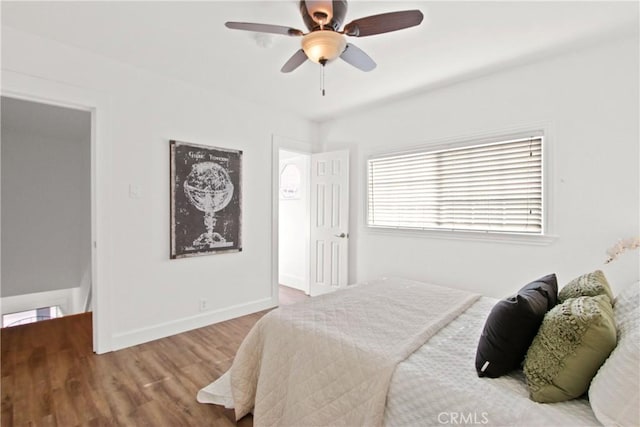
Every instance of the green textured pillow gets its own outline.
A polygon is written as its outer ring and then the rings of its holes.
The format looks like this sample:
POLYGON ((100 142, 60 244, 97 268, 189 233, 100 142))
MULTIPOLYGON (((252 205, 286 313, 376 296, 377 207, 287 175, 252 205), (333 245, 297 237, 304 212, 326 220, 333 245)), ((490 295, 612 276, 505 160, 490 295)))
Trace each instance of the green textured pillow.
POLYGON ((616 345, 616 327, 611 302, 606 294, 593 297, 570 298, 547 313, 537 334, 527 352, 524 364, 524 371, 532 400, 543 403, 564 401, 579 397, 588 390, 590 382, 616 345))
POLYGON ((570 298, 577 298, 583 296, 591 296, 604 295, 608 296, 611 302, 613 302, 614 297, 607 280, 601 270, 597 270, 593 272, 585 274, 572 280, 561 289, 558 296, 559 303, 561 303, 570 298))

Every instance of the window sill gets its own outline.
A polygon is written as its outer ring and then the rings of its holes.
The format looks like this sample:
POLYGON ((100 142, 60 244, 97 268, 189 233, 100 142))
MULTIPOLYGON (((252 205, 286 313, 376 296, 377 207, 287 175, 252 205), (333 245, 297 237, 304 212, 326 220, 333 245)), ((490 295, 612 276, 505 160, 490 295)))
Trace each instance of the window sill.
POLYGON ((421 238, 453 240, 493 242, 512 244, 520 244, 542 246, 551 245, 558 237, 550 234, 542 235, 521 234, 513 233, 503 233, 487 232, 465 231, 433 230, 415 229, 405 229, 390 227, 378 227, 364 226, 364 233, 421 238))

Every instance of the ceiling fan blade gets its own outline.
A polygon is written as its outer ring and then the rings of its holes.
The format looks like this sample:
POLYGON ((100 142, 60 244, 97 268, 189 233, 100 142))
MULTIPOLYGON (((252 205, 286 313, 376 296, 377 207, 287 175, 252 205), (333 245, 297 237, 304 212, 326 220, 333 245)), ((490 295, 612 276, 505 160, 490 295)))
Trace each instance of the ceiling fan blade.
POLYGON ((289 73, 297 68, 308 59, 306 53, 301 49, 294 53, 292 57, 285 63, 281 69, 281 72, 285 73, 289 73))
POLYGON ((417 10, 408 10, 406 11, 399 11, 370 16, 358 19, 351 22, 345 26, 343 31, 347 36, 362 37, 395 31, 419 25, 423 19, 423 15, 421 11, 417 10))
POLYGON ((359 69, 366 72, 373 70, 376 66, 376 63, 362 50, 351 43, 347 43, 346 48, 340 56, 341 59, 359 69))
POLYGON ((302 36, 304 33, 300 30, 288 27, 275 25, 254 23, 234 22, 226 22, 225 25, 227 28, 241 30, 265 33, 278 34, 282 35, 295 36, 302 36))

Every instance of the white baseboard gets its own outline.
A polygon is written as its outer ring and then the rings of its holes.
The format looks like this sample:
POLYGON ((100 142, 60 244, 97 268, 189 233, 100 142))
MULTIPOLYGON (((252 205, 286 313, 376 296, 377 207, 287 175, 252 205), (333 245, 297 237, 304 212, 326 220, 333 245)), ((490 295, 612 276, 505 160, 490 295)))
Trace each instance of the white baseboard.
POLYGON ((0 299, 0 312, 3 314, 13 313, 37 309, 46 307, 59 306, 65 315, 72 314, 74 307, 74 293, 76 288, 65 289, 21 295, 6 297, 0 299))
POLYGON ((242 316, 264 310, 276 307, 275 300, 271 297, 244 304, 233 306, 227 308, 203 313, 177 320, 113 335, 111 350, 114 351, 177 334, 242 316))
POLYGON ((308 290, 305 282, 304 277, 295 276, 291 275, 284 274, 280 274, 279 279, 279 284, 296 289, 301 290, 308 293, 308 290))

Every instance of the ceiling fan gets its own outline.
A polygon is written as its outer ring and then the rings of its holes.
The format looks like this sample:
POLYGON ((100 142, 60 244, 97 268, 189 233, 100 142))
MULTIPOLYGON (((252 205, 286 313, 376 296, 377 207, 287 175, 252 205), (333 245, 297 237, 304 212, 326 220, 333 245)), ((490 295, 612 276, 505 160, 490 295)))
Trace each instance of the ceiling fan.
POLYGON ((308 59, 324 66, 329 62, 339 57, 353 66, 363 71, 371 71, 376 67, 376 63, 363 51, 351 43, 347 43, 345 36, 356 37, 362 37, 395 31, 419 25, 423 19, 423 13, 418 10, 399 11, 380 14, 357 19, 349 23, 340 31, 347 9, 347 0, 300 0, 300 13, 309 32, 305 33, 297 29, 278 25, 238 22, 225 22, 226 27, 232 29, 284 35, 295 37, 302 37, 301 48, 281 67, 281 72, 288 73, 296 69, 308 59))

